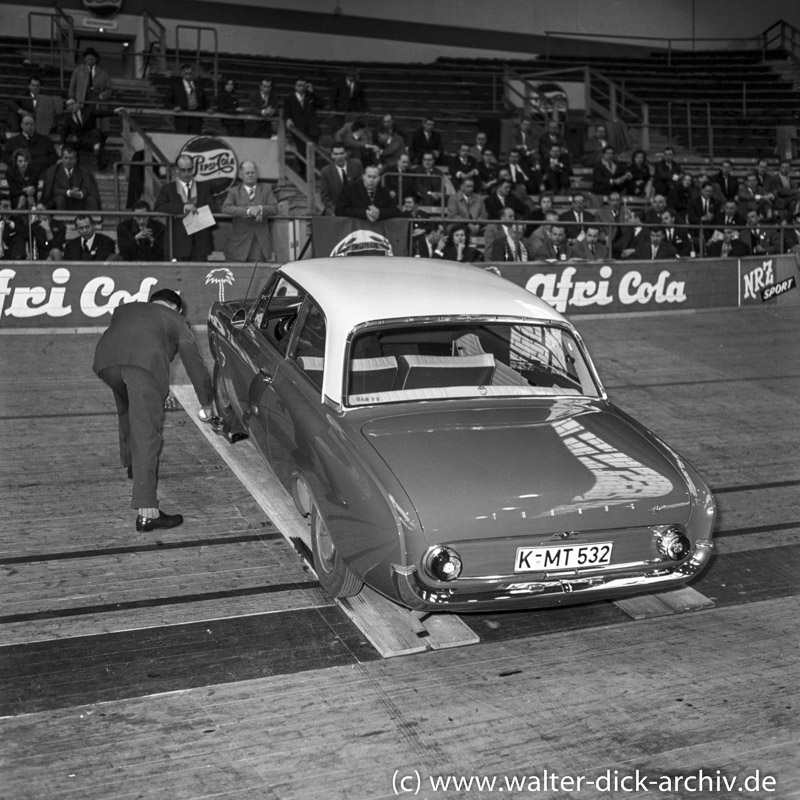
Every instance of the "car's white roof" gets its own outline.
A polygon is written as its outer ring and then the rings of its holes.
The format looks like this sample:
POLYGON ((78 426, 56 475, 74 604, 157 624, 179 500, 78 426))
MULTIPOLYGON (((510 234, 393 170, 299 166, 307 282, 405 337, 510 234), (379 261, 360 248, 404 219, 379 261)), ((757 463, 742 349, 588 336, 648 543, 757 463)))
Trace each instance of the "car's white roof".
POLYGON ((354 327, 365 322, 387 319, 463 315, 529 318, 544 321, 564 321, 563 317, 549 305, 523 288, 487 270, 447 261, 412 258, 358 256, 312 259, 285 264, 280 271, 310 293, 325 313, 327 332, 323 394, 340 403, 343 382, 344 354, 347 337, 354 327))

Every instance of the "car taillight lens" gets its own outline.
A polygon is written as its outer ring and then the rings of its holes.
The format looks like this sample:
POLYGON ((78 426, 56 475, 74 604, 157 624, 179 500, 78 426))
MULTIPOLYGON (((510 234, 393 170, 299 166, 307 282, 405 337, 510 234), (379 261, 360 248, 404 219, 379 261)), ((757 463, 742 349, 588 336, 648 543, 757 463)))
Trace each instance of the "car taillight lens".
POLYGON ((656 534, 656 547, 659 554, 673 561, 679 561, 685 558, 691 550, 691 543, 680 526, 670 526, 656 534))
POLYGON ((438 546, 430 550, 425 559, 425 567, 429 574, 438 580, 443 581, 452 581, 460 576, 462 569, 462 562, 460 557, 456 551, 449 547, 443 546, 438 546))

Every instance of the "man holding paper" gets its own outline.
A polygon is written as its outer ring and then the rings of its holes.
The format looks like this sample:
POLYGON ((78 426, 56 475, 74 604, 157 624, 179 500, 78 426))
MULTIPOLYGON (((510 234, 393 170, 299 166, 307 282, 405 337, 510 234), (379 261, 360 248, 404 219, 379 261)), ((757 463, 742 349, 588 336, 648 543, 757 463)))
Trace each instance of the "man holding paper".
POLYGON ((214 222, 211 210, 214 201, 210 190, 206 184, 195 180, 193 162, 190 156, 184 154, 179 156, 175 164, 178 179, 162 186, 154 207, 154 211, 171 215, 170 223, 172 234, 172 259, 176 261, 206 261, 213 249, 213 241, 211 230, 214 222))

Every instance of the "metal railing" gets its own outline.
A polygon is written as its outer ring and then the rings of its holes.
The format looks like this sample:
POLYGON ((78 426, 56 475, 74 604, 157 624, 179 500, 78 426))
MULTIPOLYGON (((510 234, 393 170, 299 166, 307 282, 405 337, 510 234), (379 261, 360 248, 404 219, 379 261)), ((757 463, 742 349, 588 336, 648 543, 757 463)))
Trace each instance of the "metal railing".
POLYGON ((193 54, 190 60, 194 62, 199 72, 201 65, 204 51, 202 47, 202 41, 203 33, 211 33, 213 45, 211 49, 212 63, 212 79, 214 95, 218 93, 219 73, 219 61, 218 36, 216 28, 203 26, 189 25, 177 25, 175 29, 176 45, 174 56, 175 71, 178 72, 182 62, 181 51, 181 32, 192 32, 196 35, 194 47, 188 48, 193 54))
POLYGON ((692 107, 699 107, 700 111, 705 110, 706 123, 700 123, 699 127, 704 128, 706 133, 706 139, 709 158, 714 159, 714 129, 712 123, 710 101, 670 100, 667 102, 668 122, 668 138, 670 142, 674 141, 673 132, 685 128, 673 120, 673 107, 677 106, 685 109, 686 120, 685 127, 687 134, 687 146, 690 151, 694 151, 694 139, 693 132, 695 128, 692 117, 692 107))
POLYGON ((155 71, 165 72, 167 68, 166 43, 166 27, 146 10, 142 12, 143 24, 143 52, 141 78, 147 78, 151 71, 153 63, 155 62, 155 71))
POLYGON ((28 62, 35 62, 34 53, 34 39, 43 37, 33 37, 34 18, 44 17, 49 23, 49 35, 45 38, 49 43, 46 48, 49 66, 58 67, 59 73, 59 87, 63 92, 66 88, 66 58, 72 59, 75 49, 74 20, 54 1, 54 12, 28 12, 27 18, 28 24, 28 62))

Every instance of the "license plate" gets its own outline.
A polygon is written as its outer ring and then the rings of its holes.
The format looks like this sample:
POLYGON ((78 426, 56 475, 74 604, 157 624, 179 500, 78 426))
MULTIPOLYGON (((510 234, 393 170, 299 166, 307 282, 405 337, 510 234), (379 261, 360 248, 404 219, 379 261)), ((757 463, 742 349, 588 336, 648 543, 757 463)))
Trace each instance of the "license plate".
POLYGON ((564 569, 577 569, 607 565, 611 563, 611 557, 613 542, 601 542, 600 543, 518 548, 516 554, 514 572, 542 571, 564 569))

